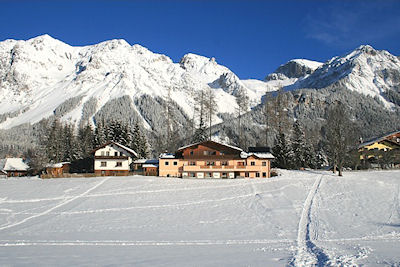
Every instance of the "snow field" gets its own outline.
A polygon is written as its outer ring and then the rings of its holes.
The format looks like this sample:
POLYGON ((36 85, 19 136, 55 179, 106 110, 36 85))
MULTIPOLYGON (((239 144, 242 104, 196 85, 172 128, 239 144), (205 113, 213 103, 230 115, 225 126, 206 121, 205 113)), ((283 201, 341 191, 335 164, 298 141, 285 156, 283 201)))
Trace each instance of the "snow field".
POLYGON ((399 203, 400 171, 364 172, 346 173, 341 179, 326 172, 298 171, 282 171, 282 176, 269 179, 203 180, 133 176, 77 179, 55 179, 45 180, 30 178, 0 180, 0 265, 52 265, 65 266, 69 265, 202 266, 321 266, 394 265, 400 263, 400 214, 399 203))

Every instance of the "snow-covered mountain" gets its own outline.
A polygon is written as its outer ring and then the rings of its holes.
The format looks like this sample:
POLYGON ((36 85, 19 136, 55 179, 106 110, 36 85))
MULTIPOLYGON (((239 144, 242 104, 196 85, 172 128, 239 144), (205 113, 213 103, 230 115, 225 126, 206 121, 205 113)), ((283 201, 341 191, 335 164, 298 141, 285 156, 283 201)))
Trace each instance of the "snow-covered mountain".
MULTIPOLYGON (((215 59, 192 54, 186 55, 176 64, 167 56, 154 53, 137 44, 132 46, 123 40, 112 40, 89 46, 73 47, 53 38, 48 35, 44 35, 25 41, 7 40, 0 43, 0 115, 0 129, 7 129, 25 123, 34 123, 52 115, 57 115, 61 120, 74 122, 87 121, 93 123, 96 114, 111 103, 118 104, 110 101, 123 97, 128 104, 148 129, 155 127, 137 104, 144 102, 137 100, 144 96, 162 99, 166 97, 169 88, 172 99, 189 118, 193 115, 194 91, 210 86, 215 90, 219 113, 234 113, 236 107, 235 98, 235 89, 242 88, 248 92, 252 106, 259 104, 262 96, 268 91, 277 89, 273 86, 267 86, 265 82, 243 82, 229 69, 217 63, 215 59)), ((217 118, 214 123, 222 121, 217 118)))
POLYGON ((368 45, 362 45, 355 50, 343 56, 333 58, 317 68, 309 75, 303 78, 299 79, 293 84, 285 88, 290 90, 304 88, 313 88, 317 89, 326 88, 345 88, 368 96, 376 97, 382 101, 387 108, 393 107, 398 100, 398 93, 400 93, 400 59, 384 50, 378 51, 368 45))
POLYGON ((258 107, 265 94, 283 87, 288 94, 290 114, 294 118, 302 120, 310 127, 323 124, 326 108, 335 100, 345 101, 353 111, 354 119, 363 131, 361 135, 366 138, 386 131, 398 129, 400 108, 400 59, 386 51, 378 51, 369 46, 362 46, 343 56, 335 57, 324 63, 303 59, 294 59, 278 67, 276 71, 266 76, 264 81, 252 79, 242 80, 228 68, 217 63, 215 59, 189 53, 183 56, 179 62, 174 62, 165 55, 154 53, 139 45, 131 45, 123 40, 112 40, 93 45, 81 47, 73 47, 47 35, 43 35, 26 41, 8 40, 0 42, 0 145, 25 145, 32 140, 31 135, 34 131, 30 125, 53 116, 63 121, 73 122, 77 125, 88 122, 94 124, 101 119, 117 119, 132 123, 139 121, 149 130, 148 135, 154 134, 153 141, 165 131, 165 101, 169 91, 174 106, 173 110, 174 120, 178 127, 192 128, 189 120, 193 118, 195 92, 208 87, 215 91, 218 113, 213 123, 227 122, 215 130, 215 135, 235 141, 236 124, 229 115, 235 113, 236 107, 235 96, 239 90, 246 90, 252 109, 245 121, 252 125, 245 134, 249 144, 257 144, 264 123, 258 107), (21 126, 8 131, 15 126, 21 126))

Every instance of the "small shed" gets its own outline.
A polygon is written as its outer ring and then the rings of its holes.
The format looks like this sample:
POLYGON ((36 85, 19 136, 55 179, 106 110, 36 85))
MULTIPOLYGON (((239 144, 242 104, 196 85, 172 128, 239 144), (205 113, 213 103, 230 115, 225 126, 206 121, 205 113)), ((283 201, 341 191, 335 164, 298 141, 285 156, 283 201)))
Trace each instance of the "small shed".
POLYGON ((158 165, 152 164, 143 164, 143 172, 145 176, 158 176, 158 165))
POLYGON ((144 175, 147 176, 158 176, 158 172, 159 160, 157 159, 138 159, 133 162, 134 164, 134 171, 138 174, 144 175))
POLYGON ((50 175, 54 177, 62 177, 64 173, 69 173, 70 167, 71 162, 59 162, 61 163, 48 164, 46 167, 46 174, 50 175))

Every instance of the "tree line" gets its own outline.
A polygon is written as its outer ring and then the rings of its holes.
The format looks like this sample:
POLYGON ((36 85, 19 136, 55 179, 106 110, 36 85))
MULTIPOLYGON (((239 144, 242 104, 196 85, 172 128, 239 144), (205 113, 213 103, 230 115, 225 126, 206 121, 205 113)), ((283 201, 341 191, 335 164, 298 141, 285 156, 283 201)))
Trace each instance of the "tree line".
POLYGON ((147 158, 149 154, 149 147, 147 139, 138 123, 133 127, 119 121, 104 121, 98 122, 94 130, 89 124, 76 128, 73 124, 63 123, 56 119, 47 127, 45 127, 40 138, 40 144, 34 149, 28 150, 25 156, 31 159, 31 165, 32 169, 40 170, 49 163, 68 162, 76 162, 82 160, 89 159, 93 157, 92 153, 94 149, 110 141, 117 142, 132 149, 137 153, 139 158, 147 158))

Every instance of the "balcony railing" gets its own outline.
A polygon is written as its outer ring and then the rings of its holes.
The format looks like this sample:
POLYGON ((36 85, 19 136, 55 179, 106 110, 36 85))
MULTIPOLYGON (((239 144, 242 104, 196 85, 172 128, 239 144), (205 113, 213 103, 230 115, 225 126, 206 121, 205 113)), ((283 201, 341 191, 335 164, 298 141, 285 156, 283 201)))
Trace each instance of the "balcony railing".
POLYGON ((203 170, 206 171, 206 170, 219 171, 255 171, 256 168, 264 167, 266 166, 259 166, 261 165, 256 166, 246 165, 235 165, 237 166, 231 165, 193 165, 184 165, 182 171, 189 171, 187 172, 203 170))

